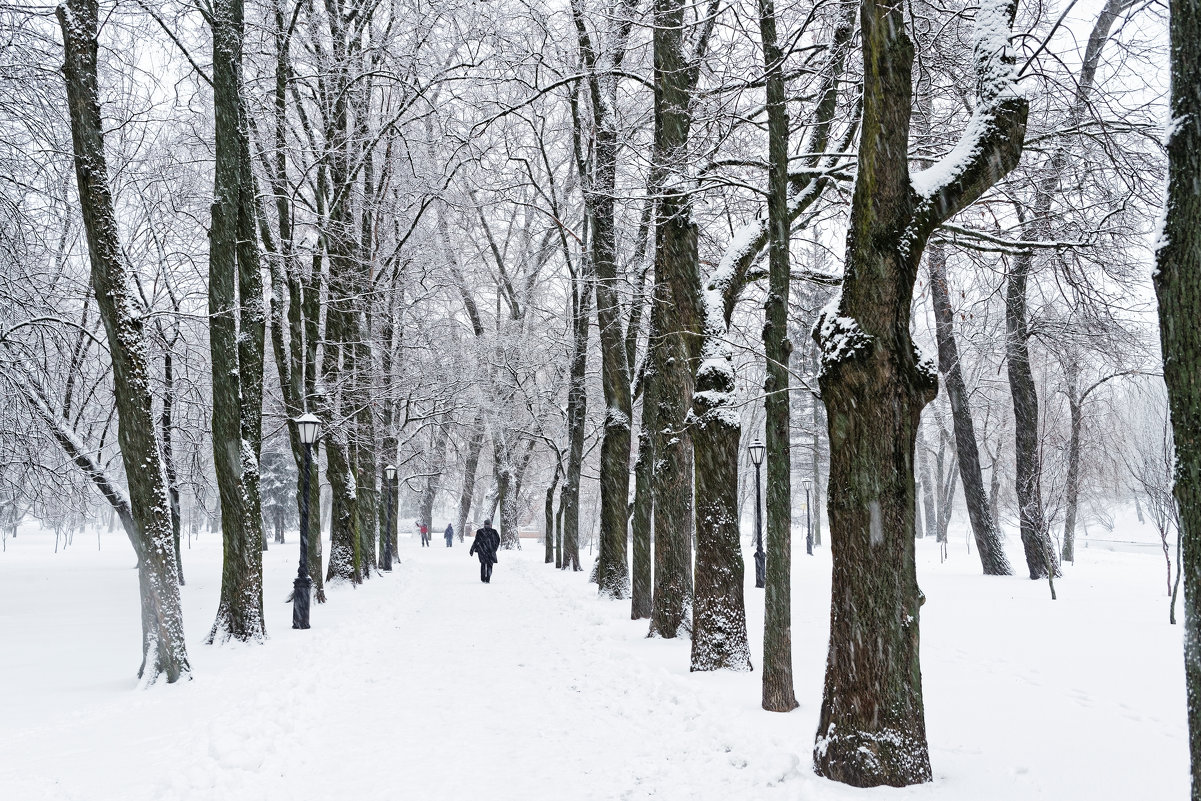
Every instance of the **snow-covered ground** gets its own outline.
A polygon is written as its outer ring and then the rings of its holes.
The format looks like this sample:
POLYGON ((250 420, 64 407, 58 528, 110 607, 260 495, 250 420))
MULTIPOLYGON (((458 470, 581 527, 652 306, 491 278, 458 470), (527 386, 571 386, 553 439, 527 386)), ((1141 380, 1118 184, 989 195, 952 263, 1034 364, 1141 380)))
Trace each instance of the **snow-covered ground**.
MULTIPOLYGON (((819 779, 810 770, 828 630, 829 550, 795 556, 793 638, 798 711, 784 715, 760 711, 760 674, 689 674, 687 641, 648 640, 645 621, 630 621, 628 603, 597 600, 586 573, 564 574, 542 565, 540 546, 528 540, 523 553, 502 552, 492 584, 483 585, 465 545, 424 549, 402 538, 401 567, 358 588, 334 588, 327 604, 313 607, 313 629, 294 632, 285 600, 295 571, 296 539, 265 554, 269 640, 261 646, 204 646, 220 587, 220 537, 206 534, 185 551, 185 613, 194 681, 136 691, 139 628, 133 553, 120 533, 81 536, 56 555, 53 536, 27 526, 0 556, 0 799, 248 800, 289 799, 804 799, 924 798, 941 801, 1044 799, 1093 801, 1186 798, 1188 764, 1180 626, 1168 626, 1162 555, 1147 547, 1125 552, 1083 546, 1051 602, 1045 582, 983 578, 960 533, 944 565, 933 542, 918 541, 920 579, 924 591, 922 664, 934 783, 906 789, 856 790, 819 779)), ((762 594, 748 582, 749 626, 757 658, 762 639, 762 594)), ((1150 539, 1150 527, 1113 535, 1113 539, 1150 539)), ((1023 562, 1012 536, 1009 553, 1016 568, 1023 562)))

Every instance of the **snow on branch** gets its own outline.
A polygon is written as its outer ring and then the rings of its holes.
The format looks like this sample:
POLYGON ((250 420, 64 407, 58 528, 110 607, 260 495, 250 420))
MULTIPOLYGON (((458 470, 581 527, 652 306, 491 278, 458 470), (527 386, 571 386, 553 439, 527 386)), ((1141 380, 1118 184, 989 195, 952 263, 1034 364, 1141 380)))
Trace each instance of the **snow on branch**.
POLYGON ((1017 90, 1013 55, 1009 45, 1012 24, 1016 10, 1016 0, 985 0, 977 12, 974 36, 974 56, 977 75, 977 104, 962 136, 953 149, 929 168, 911 174, 910 182, 919 203, 912 233, 920 242, 938 226, 972 203, 1016 165, 1020 157, 1026 129, 1028 102, 1017 90))
POLYGON ((130 500, 123 490, 89 454, 91 450, 67 424, 66 420, 54 413, 42 389, 18 373, 9 373, 6 377, 13 383, 36 415, 43 423, 68 456, 88 477, 117 514, 127 532, 132 536, 134 529, 130 500))

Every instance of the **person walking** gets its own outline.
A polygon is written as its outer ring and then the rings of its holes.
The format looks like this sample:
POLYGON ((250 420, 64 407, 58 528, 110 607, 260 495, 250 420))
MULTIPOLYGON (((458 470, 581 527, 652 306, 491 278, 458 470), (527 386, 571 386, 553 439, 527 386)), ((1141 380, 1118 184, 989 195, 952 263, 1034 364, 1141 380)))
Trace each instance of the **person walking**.
POLYGON ((473 543, 469 552, 469 556, 475 554, 479 557, 482 583, 490 583, 493 565, 497 562, 497 553, 500 543, 499 533, 491 527, 491 519, 486 519, 482 528, 477 530, 473 543))
POLYGON ((452 524, 448 524, 447 528, 445 530, 444 535, 447 549, 448 548, 452 547, 454 536, 454 529, 452 524))
POLYGON ((420 534, 422 547, 428 547, 431 540, 428 527, 425 523, 420 524, 420 534))

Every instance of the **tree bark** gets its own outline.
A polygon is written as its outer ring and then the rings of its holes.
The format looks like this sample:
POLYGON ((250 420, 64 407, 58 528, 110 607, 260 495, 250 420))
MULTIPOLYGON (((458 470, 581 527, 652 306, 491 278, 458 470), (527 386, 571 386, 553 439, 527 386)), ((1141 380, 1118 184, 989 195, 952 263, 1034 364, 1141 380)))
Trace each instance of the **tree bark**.
POLYGON ((460 494, 456 525, 456 531, 461 542, 468 533, 466 529, 471 505, 474 495, 479 458, 482 451, 486 431, 482 412, 477 412, 471 427, 464 469, 463 485, 460 494))
POLYGON ((449 415, 443 415, 440 419, 434 438, 432 460, 430 470, 431 474, 421 495, 419 503, 419 513, 421 522, 426 526, 432 539, 434 535, 432 514, 437 494, 440 487, 443 470, 445 466, 445 452, 449 434, 449 415))
POLYGON ((592 283, 589 279, 589 260, 584 258, 581 268, 586 273, 573 279, 573 347, 569 373, 567 417, 568 448, 566 473, 563 487, 560 493, 560 512, 562 516, 562 557, 558 564, 562 569, 581 570, 579 554, 579 513, 580 485, 584 452, 585 428, 587 408, 586 370, 587 366, 587 346, 589 337, 592 283))
POLYGON ((1016 257, 1008 282, 1006 295, 1007 369, 1014 412, 1016 468, 1015 485, 1019 514, 1020 532, 1029 575, 1032 580, 1060 575, 1059 566, 1052 549, 1041 496, 1041 461, 1039 453, 1039 416, 1037 391, 1030 365, 1026 303, 1026 288, 1033 261, 1032 251, 1026 251, 1016 257))
MULTIPOLYGON (((768 197, 769 257, 769 290, 765 305, 765 321, 762 333, 765 355, 766 537, 765 609, 762 688, 762 706, 767 711, 786 712, 798 707, 793 684, 791 626, 791 560, 792 542, 791 429, 789 361, 794 346, 788 336, 788 313, 790 280, 790 225, 788 205, 789 124, 784 77, 784 56, 777 41, 776 16, 773 0, 759 0, 759 22, 766 79, 769 177, 768 197)), ((832 107, 825 116, 832 116, 832 107)))
POLYGON ((990 511, 983 481, 973 421, 953 327, 953 312, 947 278, 945 250, 941 244, 934 243, 928 248, 927 265, 930 273, 932 298, 935 317, 939 367, 951 407, 958 464, 971 526, 985 575, 1012 575, 1012 569, 1004 552, 999 530, 990 511))
POLYGON ((262 520, 258 487, 258 460, 261 443, 261 416, 264 319, 255 222, 257 212, 249 159, 248 133, 242 94, 243 7, 241 0, 222 0, 213 4, 211 23, 213 38, 213 80, 215 123, 214 199, 209 237, 209 328, 212 365, 212 429, 214 465, 220 502, 223 546, 222 587, 216 617, 207 641, 260 641, 265 635, 262 598, 262 520))
MULTIPOLYGON (((1027 309, 1027 285, 1034 266, 1034 251, 1026 250, 1016 256, 1008 281, 1006 299, 1007 362, 1015 418, 1016 482, 1022 542, 1031 579, 1061 575, 1060 566, 1050 540, 1041 497, 1041 461, 1039 457, 1039 425, 1037 389, 1030 369, 1027 309)), ((1063 127, 1070 130, 1083 118, 1092 92, 1101 54, 1113 24, 1121 13, 1127 0, 1107 0, 1092 29, 1078 76, 1076 93, 1063 127)), ((1022 223, 1023 239, 1034 241, 1049 237, 1053 202, 1059 191, 1061 177, 1070 157, 1067 147, 1061 145, 1053 151, 1042 177, 1035 183, 1033 207, 1022 223)))
POLYGON ((130 517, 133 529, 130 539, 137 557, 141 595, 142 661, 137 674, 145 686, 163 677, 169 684, 191 675, 184 634, 166 478, 155 430, 149 381, 149 362, 143 328, 129 267, 124 261, 107 173, 97 74, 99 16, 97 0, 68 0, 56 9, 64 40, 64 73, 71 127, 77 183, 91 266, 91 282, 105 329, 112 364, 118 420, 118 440, 128 483, 130 517))
POLYGON ((632 565, 631 620, 648 619, 651 615, 653 597, 652 548, 654 498, 652 488, 654 466, 653 433, 656 426, 654 415, 657 401, 656 382, 650 358, 650 351, 655 335, 653 327, 648 335, 647 366, 642 375, 642 401, 638 456, 635 465, 635 496, 631 523, 632 565))
POLYGON ((909 330, 913 289, 923 249, 934 228, 969 205, 1017 163, 1024 137, 1027 105, 1014 89, 1015 73, 1007 43, 1016 5, 982 6, 977 14, 975 52, 979 95, 963 141, 932 170, 910 176, 907 158, 912 102, 913 47, 907 35, 902 4, 862 0, 861 17, 864 80, 863 125, 847 241, 845 275, 840 299, 821 314, 814 332, 822 351, 821 390, 827 408, 831 455, 829 508, 833 564, 830 642, 814 760, 819 775, 856 786, 905 785, 929 781, 932 776, 926 739, 919 655, 918 619, 922 596, 917 584, 914 554, 914 452, 921 411, 935 393, 938 376, 933 364, 919 361, 909 330))
POLYGON ((1193 0, 1170 0, 1170 55, 1171 77, 1168 151, 1168 179, 1165 223, 1157 244, 1157 270, 1153 276, 1159 305, 1160 333, 1176 453, 1174 494, 1179 511, 1184 583, 1184 654, 1190 750, 1191 799, 1201 801, 1201 594, 1201 474, 1201 384, 1196 380, 1201 371, 1201 279, 1201 196, 1196 179, 1201 169, 1201 9, 1193 0))
POLYGON ((1061 559, 1074 564, 1074 541, 1079 495, 1080 472, 1081 435, 1083 417, 1082 400, 1079 394, 1079 365, 1074 360, 1067 368, 1068 393, 1070 422, 1068 457, 1068 466, 1065 490, 1065 515, 1061 559))
POLYGON ((626 338, 618 292, 619 272, 617 261, 616 213, 616 178, 619 143, 616 71, 621 67, 637 1, 623 0, 613 10, 606 43, 610 52, 602 54, 595 45, 577 0, 571 3, 581 61, 586 72, 592 119, 592 158, 590 171, 581 168, 590 236, 588 258, 596 280, 596 309, 601 347, 602 381, 606 410, 600 457, 600 532, 596 576, 599 595, 616 599, 628 598, 630 592, 627 553, 632 404, 631 377, 625 342, 626 338), (601 74, 611 64, 612 71, 601 74))

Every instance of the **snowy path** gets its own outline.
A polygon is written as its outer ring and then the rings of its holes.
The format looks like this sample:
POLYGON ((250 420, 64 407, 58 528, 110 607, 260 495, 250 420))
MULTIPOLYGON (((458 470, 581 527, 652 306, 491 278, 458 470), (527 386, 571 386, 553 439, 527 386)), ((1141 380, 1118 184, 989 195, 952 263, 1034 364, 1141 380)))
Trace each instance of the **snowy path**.
MULTIPOLYGON (((203 646, 219 580, 219 543, 212 537, 185 555, 190 576, 184 598, 195 679, 185 686, 133 691, 131 659, 136 652, 136 580, 117 542, 98 553, 77 545, 60 556, 34 551, 28 538, 0 558, 0 646, 17 643, 0 661, 0 795, 1 801, 76 800, 252 801, 278 799, 653 799, 979 799, 1113 799, 1182 797, 1187 786, 1179 632, 1163 625, 1155 561, 1132 555, 1100 555, 1061 585, 1061 602, 1050 606, 1043 586, 1019 579, 982 580, 966 559, 945 566, 923 560, 923 663, 935 783, 905 790, 858 791, 815 778, 807 767, 820 698, 828 602, 828 556, 798 560, 794 596, 794 649, 799 711, 783 716, 759 711, 759 674, 688 674, 688 643, 645 639, 646 623, 628 621, 628 603, 600 601, 585 576, 549 570, 532 542, 523 553, 502 552, 492 584, 479 583, 477 563, 461 544, 423 549, 402 540, 402 566, 357 588, 339 587, 313 613, 313 630, 293 632, 284 598, 294 571, 295 544, 266 553, 268 641, 264 646, 203 646)), ((761 635, 761 596, 749 588, 750 631, 756 657, 761 635)))

